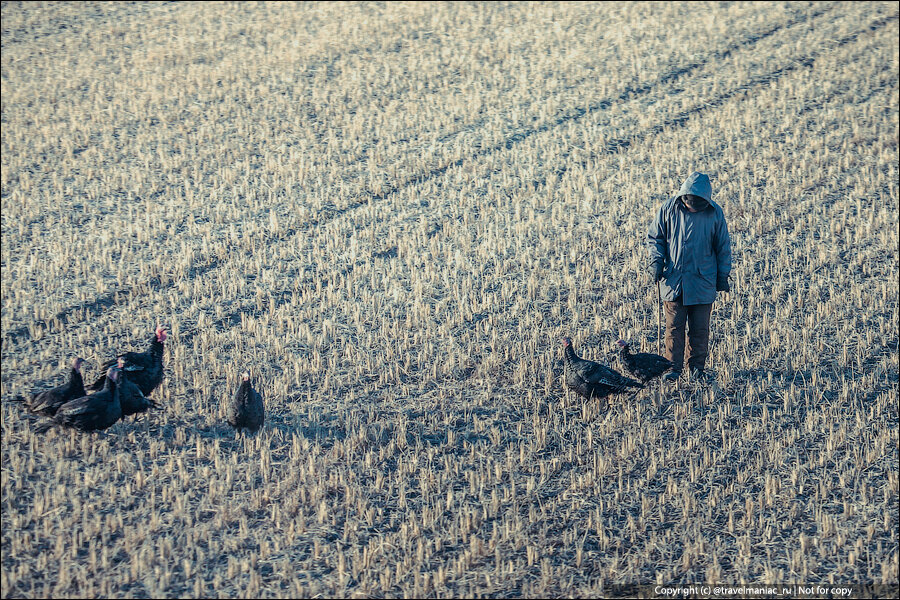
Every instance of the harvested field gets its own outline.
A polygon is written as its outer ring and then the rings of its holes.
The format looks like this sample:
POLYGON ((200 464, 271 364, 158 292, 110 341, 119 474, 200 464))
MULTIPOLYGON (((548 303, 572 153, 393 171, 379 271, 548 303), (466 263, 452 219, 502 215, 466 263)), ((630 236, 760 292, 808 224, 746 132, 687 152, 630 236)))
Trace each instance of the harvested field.
POLYGON ((898 150, 900 51, 896 2, 584 3, 7 3, 2 4, 2 458, 0 488, 2 597, 470 597, 603 596, 619 585, 654 583, 899 583, 898 319, 900 259, 898 150), (604 405, 565 393, 559 338, 570 335, 583 356, 619 367, 615 343, 621 336, 642 351, 656 351, 656 291, 646 274, 645 234, 655 211, 694 169, 707 173, 729 223, 734 257, 732 289, 714 303, 710 362, 717 383, 657 384, 604 405), (152 396, 165 408, 90 435, 55 429, 41 436, 15 396, 60 383, 74 355, 86 358, 86 381, 120 350, 144 350, 158 322, 168 324, 165 382, 152 396), (265 397, 267 423, 257 435, 236 434, 224 421, 224 404, 248 369, 265 397))

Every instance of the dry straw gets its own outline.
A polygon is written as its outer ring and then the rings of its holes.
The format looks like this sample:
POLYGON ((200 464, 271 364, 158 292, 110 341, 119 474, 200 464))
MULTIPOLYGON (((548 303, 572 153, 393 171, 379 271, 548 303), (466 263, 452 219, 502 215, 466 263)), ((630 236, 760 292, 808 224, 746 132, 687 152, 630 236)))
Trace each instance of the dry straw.
POLYGON ((3 4, 2 263, 2 596, 7 597, 170 596, 598 596, 614 584, 698 582, 898 582, 898 329, 897 6, 892 3, 400 4, 3 4), (716 306, 711 359, 719 385, 653 387, 603 412, 595 402, 565 401, 558 338, 568 334, 591 360, 613 361, 617 338, 650 351, 656 295, 645 274, 643 239, 651 214, 693 169, 709 173, 731 229, 735 262, 732 301, 716 306), (91 436, 62 430, 36 437, 33 422, 9 398, 59 381, 73 356, 84 356, 86 379, 117 349, 142 348, 157 321, 170 323, 165 382, 152 396, 166 408, 91 436), (243 368, 251 369, 266 394, 266 425, 255 435, 235 436, 221 414, 243 368))

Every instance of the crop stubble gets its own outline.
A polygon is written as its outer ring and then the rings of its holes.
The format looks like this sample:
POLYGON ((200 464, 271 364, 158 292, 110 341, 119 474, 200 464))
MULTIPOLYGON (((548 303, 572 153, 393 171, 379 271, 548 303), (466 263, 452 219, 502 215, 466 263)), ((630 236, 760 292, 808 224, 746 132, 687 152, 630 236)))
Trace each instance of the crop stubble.
MULTIPOLYGON (((702 24, 706 38, 679 35, 688 8, 669 4, 610 9, 604 5, 412 6, 228 7, 217 29, 202 5, 149 6, 159 29, 105 25, 129 49, 143 88, 127 89, 128 77, 91 78, 71 116, 102 109, 90 85, 111 87, 110 123, 91 121, 69 133, 28 122, 22 89, 51 117, 41 76, 24 81, 32 54, 4 41, 3 262, 3 397, 56 377, 71 353, 98 360, 119 346, 143 344, 157 317, 172 322, 165 412, 91 438, 65 434, 36 439, 18 408, 3 404, 3 595, 303 594, 595 594, 608 583, 717 581, 897 580, 897 14, 890 4, 733 5, 702 24), (592 358, 607 358, 618 335, 654 347, 654 296, 641 278, 642 237, 650 212, 695 167, 711 173, 732 227, 736 294, 716 306, 713 357, 720 387, 647 391, 602 414, 595 405, 567 400, 560 388, 558 336, 569 332, 592 358), (234 389, 243 363, 261 372, 271 420, 259 437, 234 439, 221 427, 220 398, 234 389), (266 25, 274 19, 303 33, 279 38, 266 25), (175 73, 184 79, 169 95, 152 89, 175 73), (172 27, 186 28, 175 44, 164 36, 172 27), (291 78, 306 65, 307 88, 291 78), (685 42, 673 49, 659 28, 685 42)), ((66 31, 49 33, 65 56, 66 31)), ((4 6, 4 23, 27 11, 4 6)))

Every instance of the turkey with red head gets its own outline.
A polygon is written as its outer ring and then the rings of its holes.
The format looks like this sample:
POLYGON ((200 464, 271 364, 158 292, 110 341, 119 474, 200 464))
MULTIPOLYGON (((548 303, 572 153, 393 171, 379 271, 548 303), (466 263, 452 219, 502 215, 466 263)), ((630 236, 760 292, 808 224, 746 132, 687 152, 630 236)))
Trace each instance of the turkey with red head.
MULTIPOLYGON (((51 389, 33 393, 26 403, 26 408, 33 413, 52 417, 61 406, 71 400, 81 397, 86 394, 80 369, 84 361, 81 357, 76 357, 72 363, 67 382, 51 389)), ((15 400, 25 402, 23 396, 17 396, 15 400)))
POLYGON ((561 340, 564 350, 565 372, 565 383, 568 388, 586 398, 603 398, 611 394, 627 392, 631 388, 643 388, 642 384, 637 381, 623 376, 612 369, 598 363, 580 358, 576 354, 570 338, 566 337, 561 340))
POLYGON ((674 363, 663 357, 657 354, 647 353, 640 353, 632 354, 628 343, 621 339, 616 342, 620 349, 620 358, 627 372, 641 381, 645 384, 655 378, 670 370, 674 367, 674 363))
MULTIPOLYGON (((164 373, 163 361, 164 345, 167 335, 165 327, 159 324, 156 329, 148 349, 144 352, 126 352, 113 359, 106 361, 100 368, 104 370, 117 365, 119 357, 124 359, 124 370, 129 380, 137 385, 143 395, 147 396, 161 383, 164 373)), ((89 386, 89 390, 98 390, 104 386, 105 376, 102 376, 89 386)))

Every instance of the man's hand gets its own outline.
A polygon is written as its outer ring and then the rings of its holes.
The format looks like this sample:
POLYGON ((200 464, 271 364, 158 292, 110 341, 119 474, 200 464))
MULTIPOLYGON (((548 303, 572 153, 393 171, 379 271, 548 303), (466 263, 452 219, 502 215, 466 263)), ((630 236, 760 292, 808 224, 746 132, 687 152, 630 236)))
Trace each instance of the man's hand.
POLYGON ((731 292, 730 284, 727 277, 723 278, 717 278, 716 290, 723 292, 731 292))
POLYGON ((655 283, 661 280, 663 275, 663 266, 661 262, 655 262, 650 265, 649 272, 655 283))

